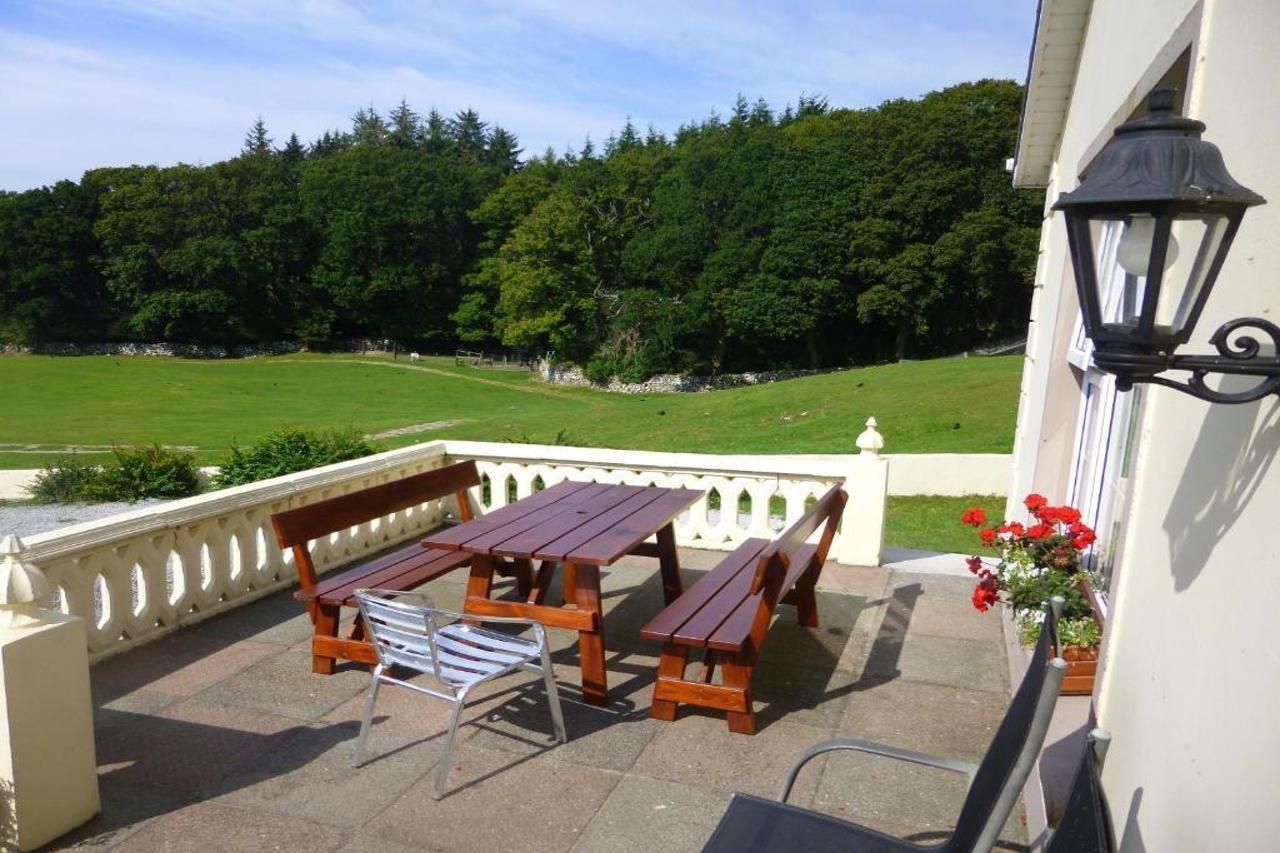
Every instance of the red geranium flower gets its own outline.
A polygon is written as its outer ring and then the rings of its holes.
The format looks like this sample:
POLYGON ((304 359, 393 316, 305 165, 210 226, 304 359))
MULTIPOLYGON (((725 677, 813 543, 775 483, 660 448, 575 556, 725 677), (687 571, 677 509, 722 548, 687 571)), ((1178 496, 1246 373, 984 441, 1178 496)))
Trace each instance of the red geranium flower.
POLYGON ((982 571, 982 562, 980 556, 971 556, 966 559, 966 563, 971 573, 978 574, 981 569, 982 571))
POLYGON ((1055 508, 1055 514, 1058 520, 1064 523, 1073 524, 1080 522, 1081 514, 1077 509, 1067 506, 1063 506, 1055 508))
POLYGON ((973 507, 965 511, 962 516, 962 523, 975 527, 979 527, 987 521, 984 509, 977 507, 973 507))
POLYGON ((1034 539, 1044 538, 1052 534, 1052 529, 1050 525, 1045 523, 1039 523, 1027 529, 1026 534, 1029 538, 1034 539))
POLYGON ((1008 530, 1016 537, 1022 537, 1026 532, 1026 528, 1021 523, 1013 522, 1008 525, 1008 530))
POLYGON ((1045 497, 1037 493, 1032 493, 1025 499, 1024 503, 1028 510, 1033 512, 1045 506, 1049 503, 1045 497))
POLYGON ((981 531, 980 535, 980 539, 983 545, 988 546, 994 545, 997 540, 998 535, 996 530, 993 528, 988 528, 981 531))
POLYGON ((975 587, 971 600, 974 607, 981 612, 986 612, 991 606, 999 601, 999 595, 993 584, 984 580, 975 587))

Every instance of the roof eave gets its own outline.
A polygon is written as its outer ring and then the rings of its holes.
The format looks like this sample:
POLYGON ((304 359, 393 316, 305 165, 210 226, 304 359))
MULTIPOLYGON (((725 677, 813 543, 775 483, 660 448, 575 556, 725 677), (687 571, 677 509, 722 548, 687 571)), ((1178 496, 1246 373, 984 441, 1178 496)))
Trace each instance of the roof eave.
POLYGON ((1036 29, 1030 57, 1013 169, 1013 184, 1019 187, 1045 187, 1048 183, 1066 118, 1093 0, 1040 0, 1037 12, 1036 29))

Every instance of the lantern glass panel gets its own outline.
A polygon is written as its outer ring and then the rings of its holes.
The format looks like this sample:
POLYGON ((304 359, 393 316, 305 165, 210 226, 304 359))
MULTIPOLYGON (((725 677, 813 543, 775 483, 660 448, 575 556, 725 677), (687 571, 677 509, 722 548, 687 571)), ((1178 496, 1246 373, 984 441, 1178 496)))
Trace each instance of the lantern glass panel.
POLYGON ((1202 293, 1215 259, 1218 254, 1228 227, 1228 218, 1222 214, 1199 214, 1181 213, 1173 220, 1165 266, 1155 318, 1155 327, 1160 335, 1179 336, 1185 328, 1194 308, 1202 293), (1176 253, 1172 250, 1175 244, 1179 247, 1176 253))

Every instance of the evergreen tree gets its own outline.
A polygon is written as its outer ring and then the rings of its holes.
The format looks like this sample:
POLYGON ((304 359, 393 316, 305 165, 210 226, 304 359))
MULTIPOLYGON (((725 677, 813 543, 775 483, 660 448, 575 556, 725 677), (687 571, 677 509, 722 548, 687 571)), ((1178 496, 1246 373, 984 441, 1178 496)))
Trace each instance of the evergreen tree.
POLYGON ((406 100, 402 99, 400 103, 388 115, 390 125, 389 138, 392 144, 402 148, 410 148, 417 147, 421 142, 421 130, 419 116, 411 109, 406 100))
POLYGON ((306 150, 300 141, 296 133, 291 133, 289 138, 283 148, 279 150, 279 153, 286 163, 293 165, 299 164, 306 156, 306 150))
POLYGON ((242 148, 242 153, 248 155, 258 155, 271 153, 273 140, 269 137, 267 128, 263 119, 260 114, 245 136, 242 148))
POLYGON ((495 123, 487 138, 485 162, 497 167, 504 175, 513 171, 519 166, 519 157, 522 152, 516 136, 495 123))
POLYGON ((478 113, 471 109, 467 109, 457 113, 449 124, 449 134, 457 150, 464 156, 478 160, 484 156, 486 144, 486 124, 480 120, 478 113))
POLYGON ((351 136, 353 145, 379 145, 386 141, 388 134, 387 124, 372 106, 367 109, 361 108, 353 115, 351 136))

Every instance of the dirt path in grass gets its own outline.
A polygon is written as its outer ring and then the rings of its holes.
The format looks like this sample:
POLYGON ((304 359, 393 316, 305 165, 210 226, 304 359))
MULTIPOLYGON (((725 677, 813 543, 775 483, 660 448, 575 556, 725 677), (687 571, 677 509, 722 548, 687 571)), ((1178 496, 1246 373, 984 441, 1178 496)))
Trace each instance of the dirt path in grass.
POLYGON ((423 372, 443 377, 492 386, 504 389, 564 399, 580 399, 573 395, 538 385, 523 385, 469 376, 420 365, 360 359, 328 359, 322 362, 316 361, 295 361, 290 363, 299 364, 324 364, 345 363, 366 365, 423 372))

